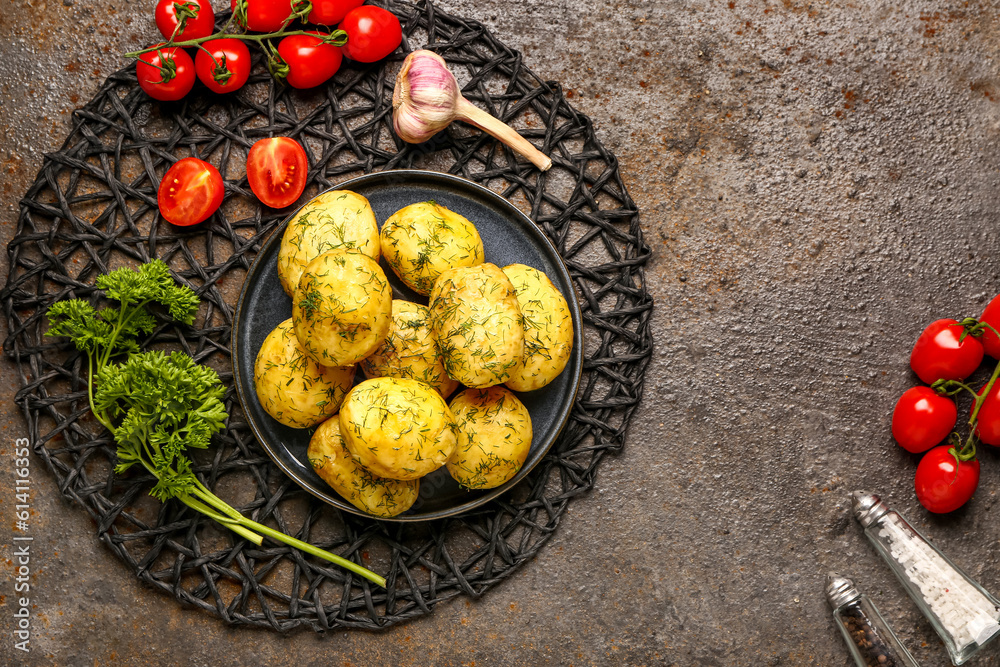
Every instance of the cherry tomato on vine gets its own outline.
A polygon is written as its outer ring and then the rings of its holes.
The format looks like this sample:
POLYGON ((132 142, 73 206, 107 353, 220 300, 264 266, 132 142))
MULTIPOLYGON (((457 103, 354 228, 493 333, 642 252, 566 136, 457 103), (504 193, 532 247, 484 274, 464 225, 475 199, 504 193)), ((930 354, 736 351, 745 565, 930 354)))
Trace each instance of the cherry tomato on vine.
POLYGON ((208 218, 219 208, 224 196, 224 183, 219 171, 212 165, 197 158, 189 157, 178 161, 168 169, 158 188, 157 201, 160 212, 172 225, 187 226, 196 224, 208 218))
MULTIPOLYGON (((288 0, 246 0, 246 27, 252 31, 267 33, 278 31, 284 22, 292 13, 292 2, 288 0)), ((239 0, 231 0, 231 8, 236 11, 239 0)))
POLYGON ((251 58, 249 50, 245 43, 239 39, 228 38, 207 41, 202 44, 203 49, 198 50, 195 59, 195 68, 198 79, 211 90, 217 93, 224 93, 236 91, 245 84, 249 77, 251 66, 251 58))
MULTIPOLYGON (((288 67, 285 79, 292 87, 301 89, 315 87, 330 79, 339 69, 342 61, 341 48, 323 43, 321 39, 310 35, 291 35, 283 38, 279 43, 277 49, 279 55, 288 67)), ((312 33, 321 36, 321 33, 312 33)))
POLYGON ((175 42, 201 38, 213 34, 215 18, 214 11, 208 0, 158 0, 154 12, 155 22, 161 34, 168 40, 173 36, 175 42), (184 29, 176 35, 173 33, 180 21, 178 14, 187 15, 184 29))
POLYGON ((348 36, 347 42, 343 47, 346 57, 359 62, 370 63, 382 59, 394 51, 401 44, 402 34, 400 22, 396 16, 387 10, 374 6, 361 6, 348 12, 338 27, 346 32, 348 36))
POLYGON ((307 179, 308 165, 306 153, 300 144, 294 140, 286 137, 278 137, 258 140, 250 149, 247 160, 247 178, 252 191, 264 204, 272 208, 283 208, 295 202, 304 191, 307 179))
POLYGON ((895 407, 892 418, 892 435, 903 448, 912 453, 922 453, 937 445, 948 436, 954 427, 957 419, 957 409, 953 400, 940 394, 928 387, 918 386, 907 390, 900 398, 895 407))
MULTIPOLYGON (((996 381, 989 394, 985 398, 977 415, 977 420, 975 432, 982 442, 994 446, 1000 446, 1000 381, 996 381)), ((983 386, 976 394, 981 397, 987 386, 983 386)), ((975 407, 975 403, 970 409, 970 414, 975 407)))
MULTIPOLYGON (((980 318, 980 322, 985 322, 1000 332, 1000 295, 990 301, 980 318)), ((1000 359, 1000 337, 988 328, 985 328, 981 339, 984 347, 985 353, 996 359, 1000 359)))
POLYGON ((312 7, 307 19, 311 23, 329 26, 334 26, 342 20, 347 14, 351 10, 362 5, 365 0, 313 0, 312 7))
POLYGON ((915 478, 915 489, 918 500, 928 510, 935 513, 946 513, 956 510, 970 499, 977 487, 980 474, 980 464, 978 460, 960 461, 951 453, 949 445, 942 445, 931 450, 924 456, 918 465, 915 478))
POLYGON ((140 86, 150 97, 163 101, 174 101, 182 98, 192 89, 195 78, 194 64, 191 58, 183 49, 171 47, 140 54, 136 67, 137 78, 140 86))
POLYGON ((968 377, 977 369, 983 359, 983 346, 978 338, 968 335, 960 342, 964 329, 955 319, 939 319, 929 324, 920 335, 913 348, 910 360, 911 367, 922 381, 931 384, 939 379, 959 380, 968 377))

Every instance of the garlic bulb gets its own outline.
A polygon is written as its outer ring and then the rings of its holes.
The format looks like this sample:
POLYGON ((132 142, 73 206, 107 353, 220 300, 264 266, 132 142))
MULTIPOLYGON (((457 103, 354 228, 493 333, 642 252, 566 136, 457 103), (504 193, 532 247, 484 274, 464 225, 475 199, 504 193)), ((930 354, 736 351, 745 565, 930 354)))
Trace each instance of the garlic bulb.
POLYGON ((455 120, 461 120, 471 124, 490 134, 529 160, 542 171, 548 170, 552 164, 551 160, 510 127, 472 104, 461 95, 456 79, 440 56, 427 50, 418 50, 408 55, 397 77, 393 97, 393 118, 395 131, 407 143, 420 143, 426 141, 455 120))

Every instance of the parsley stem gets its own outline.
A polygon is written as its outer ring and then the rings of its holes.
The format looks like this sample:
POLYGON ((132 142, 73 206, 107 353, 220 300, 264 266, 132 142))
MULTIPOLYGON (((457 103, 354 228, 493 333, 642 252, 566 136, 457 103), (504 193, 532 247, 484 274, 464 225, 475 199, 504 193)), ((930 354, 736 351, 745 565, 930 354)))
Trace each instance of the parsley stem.
POLYGON ((93 387, 94 383, 93 378, 94 373, 93 368, 93 355, 89 352, 87 353, 88 361, 88 398, 92 414, 103 424, 107 426, 100 418, 99 414, 95 406, 94 400, 93 387))
POLYGON ((202 484, 196 477, 195 480, 196 487, 193 493, 229 517, 238 520, 245 518, 245 517, 202 484))
POLYGON ((117 341, 125 327, 138 313, 142 311, 149 302, 148 299, 132 306, 127 318, 125 314, 126 307, 123 305, 119 312, 119 320, 113 331, 109 344, 98 368, 98 371, 105 366, 109 362, 114 350, 117 341))
POLYGON ((260 535, 238 524, 236 520, 216 513, 209 507, 197 500, 185 494, 177 497, 186 505, 223 525, 242 537, 259 546, 262 545, 263 539, 260 535))
POLYGON ((274 540, 294 547, 300 550, 333 563, 365 578, 383 588, 386 588, 386 580, 379 575, 347 559, 322 549, 252 520, 244 516, 198 482, 199 488, 195 488, 191 494, 229 516, 223 517, 204 512, 215 520, 234 530, 238 526, 249 528, 274 540))
MULTIPOLYGON (((179 494, 174 496, 190 507, 202 513, 258 545, 262 544, 262 534, 272 539, 328 561, 363 577, 385 589, 387 581, 379 575, 349 560, 247 518, 209 490, 195 477, 195 486, 189 493, 179 494)), ((150 473, 159 478, 157 471, 145 458, 140 457, 140 462, 150 473)))
POLYGON ((248 526, 272 539, 286 544, 340 566, 374 583, 383 588, 387 585, 385 578, 347 559, 285 534, 249 519, 243 518, 242 524, 248 526))
MULTIPOLYGON (((224 525, 239 535, 259 546, 263 543, 263 538, 258 534, 242 526, 238 525, 233 518, 217 514, 212 508, 187 494, 180 494, 175 497, 193 509, 224 525)), ((155 477, 160 478, 153 466, 140 456, 138 461, 155 477)), ((226 505, 237 516, 242 516, 230 507, 226 505)))

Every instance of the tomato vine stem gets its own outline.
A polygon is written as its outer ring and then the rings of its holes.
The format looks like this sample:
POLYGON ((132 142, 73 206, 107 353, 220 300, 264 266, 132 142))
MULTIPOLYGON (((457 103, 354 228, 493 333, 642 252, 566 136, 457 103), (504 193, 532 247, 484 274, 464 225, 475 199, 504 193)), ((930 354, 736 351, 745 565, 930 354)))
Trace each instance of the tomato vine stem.
POLYGON ((966 336, 971 335, 977 337, 981 337, 985 331, 987 329, 1000 338, 1000 332, 987 322, 968 317, 961 320, 958 324, 964 327, 963 333, 960 337, 960 343, 966 336))
MULTIPOLYGON (((932 384, 931 388, 941 395, 951 397, 963 391, 969 392, 972 396, 974 402, 968 423, 970 431, 965 443, 961 443, 961 439, 957 432, 952 433, 949 441, 952 446, 949 449, 958 461, 968 461, 976 457, 976 443, 978 439, 976 435, 976 429, 979 413, 986 399, 1000 376, 1000 363, 998 363, 986 385, 978 392, 973 388, 959 380, 951 380, 939 379, 932 384)), ((993 326, 985 325, 992 330, 993 326)))
POLYGON ((259 44, 271 39, 296 35, 309 35, 319 38, 322 42, 336 46, 343 46, 347 40, 347 33, 342 30, 336 30, 328 34, 314 31, 299 30, 285 31, 280 31, 256 35, 244 33, 233 33, 221 32, 204 37, 180 42, 168 42, 136 51, 123 54, 129 58, 137 58, 143 54, 165 48, 174 47, 199 47, 203 42, 219 39, 237 39, 245 41, 253 41, 259 44))

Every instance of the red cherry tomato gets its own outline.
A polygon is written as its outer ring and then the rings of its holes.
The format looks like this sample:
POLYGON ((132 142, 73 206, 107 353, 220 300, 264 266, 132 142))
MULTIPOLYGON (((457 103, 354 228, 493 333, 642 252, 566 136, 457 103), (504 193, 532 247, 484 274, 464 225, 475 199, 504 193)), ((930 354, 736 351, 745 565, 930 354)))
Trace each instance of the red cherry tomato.
POLYGON ((214 11, 208 0, 159 0, 156 5, 154 13, 156 25, 162 35, 168 40, 173 36, 175 42, 201 38, 213 34, 215 18, 214 11), (175 36, 174 31, 179 23, 178 14, 179 6, 184 13, 192 13, 196 15, 186 17, 185 28, 175 36))
POLYGON ((211 90, 217 93, 224 93, 236 91, 245 84, 249 77, 251 66, 251 58, 249 50, 245 43, 238 39, 227 38, 207 41, 202 44, 203 49, 198 50, 195 59, 195 68, 198 79, 211 90))
POLYGON ((977 487, 980 474, 980 464, 978 459, 967 461, 958 461, 946 444, 931 450, 924 456, 918 465, 915 478, 915 489, 918 500, 928 510, 935 513, 946 513, 956 510, 970 499, 977 487))
POLYGON ((918 386, 907 390, 900 398, 895 407, 892 418, 892 433, 897 442, 906 450, 913 453, 921 453, 938 444, 947 437, 954 427, 957 419, 957 411, 954 401, 947 397, 939 394, 929 387, 918 386))
POLYGON ((164 218, 175 225, 182 226, 194 225, 208 218, 219 208, 224 196, 224 184, 220 173, 213 165, 193 157, 187 157, 180 160, 168 169, 162 180, 158 189, 157 201, 160 212, 164 218))
MULTIPOLYGON (((246 26, 249 30, 264 33, 278 32, 284 22, 292 13, 291 0, 246 0, 246 26)), ((231 8, 235 11, 239 0, 231 0, 231 8)))
POLYGON ((320 38, 310 35, 292 35, 284 38, 278 43, 277 52, 288 67, 286 82, 293 87, 301 89, 315 87, 330 79, 338 70, 342 61, 341 48, 323 43, 320 38))
POLYGON ((977 338, 970 335, 959 343, 964 328, 954 319, 941 319, 933 322, 922 332, 915 344, 911 354, 910 363, 911 367, 922 381, 931 384, 939 379, 957 380, 966 378, 977 369, 983 359, 983 345, 977 338))
POLYGON ((402 34, 400 22, 396 16, 387 10, 374 6, 362 6, 348 12, 338 27, 348 33, 347 42, 343 48, 346 57, 359 62, 370 63, 382 59, 394 51, 401 44, 402 34))
POLYGON ((362 5, 365 0, 313 0, 312 5, 312 9, 307 17, 310 23, 333 26, 343 20, 347 13, 353 9, 362 5))
POLYGON ((307 181, 308 163, 306 154, 300 143, 285 136, 258 140, 249 151, 247 162, 247 176, 250 187, 256 196, 266 205, 273 208, 283 208, 295 202, 303 192, 307 181))
POLYGON ((138 82, 141 88, 152 98, 163 101, 174 101, 182 98, 192 89, 195 78, 194 64, 191 58, 184 50, 174 47, 148 52, 140 55, 136 68, 138 82))
MULTIPOLYGON (((1000 332, 1000 295, 990 301, 980 318, 980 322, 985 322, 1000 332)), ((996 359, 1000 359, 1000 337, 988 328, 985 328, 981 340, 984 347, 985 353, 996 359)))
MULTIPOLYGON (((995 382, 991 391, 984 400, 977 416, 977 422, 975 432, 982 442, 994 446, 1000 446, 1000 381, 995 382)), ((984 385, 977 394, 981 397, 986 388, 984 385)), ((970 415, 975 406, 970 407, 970 415)))

